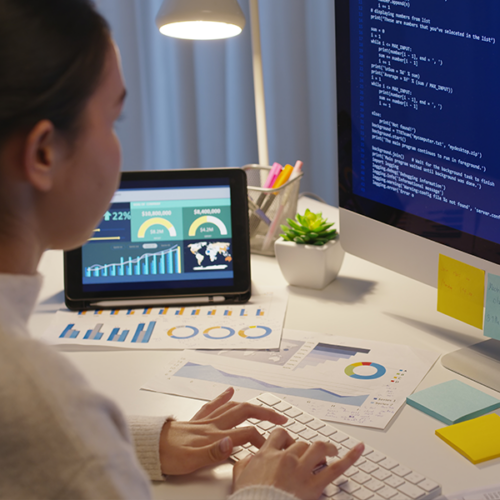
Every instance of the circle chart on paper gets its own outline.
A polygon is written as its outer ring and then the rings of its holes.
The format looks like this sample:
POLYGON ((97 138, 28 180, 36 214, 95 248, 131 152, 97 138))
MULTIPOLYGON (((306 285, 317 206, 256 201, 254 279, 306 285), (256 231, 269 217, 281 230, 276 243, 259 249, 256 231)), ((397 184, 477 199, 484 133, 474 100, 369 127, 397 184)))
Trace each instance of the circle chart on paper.
POLYGON ((188 325, 183 325, 181 326, 177 326, 173 327, 168 330, 167 335, 175 339, 187 339, 191 338, 195 336, 199 333, 199 329, 195 327, 188 325), (183 332, 184 334, 186 329, 191 333, 187 335, 182 335, 183 332), (173 333, 177 331, 178 330, 180 331, 180 335, 176 335, 173 333))
POLYGON ((225 339, 231 337, 235 334, 235 330, 229 327, 221 326, 214 326, 204 330, 203 335, 207 338, 217 340, 225 339), (229 332, 229 333, 223 336, 218 336, 214 334, 208 333, 214 330, 218 330, 216 331, 225 330, 229 332))
POLYGON ((257 339, 263 338, 271 334, 272 333, 272 329, 268 327, 264 326, 251 326, 243 329, 238 332, 239 335, 244 338, 257 339), (251 330, 256 329, 262 330, 265 332, 260 335, 252 335, 253 331, 251 330))
POLYGON ((350 377, 355 379, 366 380, 373 380, 382 377, 386 372, 386 368, 379 364, 371 362, 358 362, 347 366, 343 372, 350 377), (376 370, 374 373, 365 373, 364 374, 365 370, 359 370, 359 367, 370 367, 376 370))

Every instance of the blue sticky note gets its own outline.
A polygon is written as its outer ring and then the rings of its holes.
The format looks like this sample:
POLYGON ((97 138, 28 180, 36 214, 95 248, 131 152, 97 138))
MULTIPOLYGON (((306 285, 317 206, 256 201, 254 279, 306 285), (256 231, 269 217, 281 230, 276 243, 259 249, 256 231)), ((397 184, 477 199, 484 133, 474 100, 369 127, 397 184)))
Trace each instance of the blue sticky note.
POLYGON ((457 380, 453 380, 425 389, 406 398, 408 404, 449 425, 475 418, 490 412, 500 407, 500 400, 486 394, 464 383, 457 380))
POLYGON ((486 294, 484 328, 484 335, 494 339, 500 340, 500 276, 492 274, 488 274, 488 282, 486 294))

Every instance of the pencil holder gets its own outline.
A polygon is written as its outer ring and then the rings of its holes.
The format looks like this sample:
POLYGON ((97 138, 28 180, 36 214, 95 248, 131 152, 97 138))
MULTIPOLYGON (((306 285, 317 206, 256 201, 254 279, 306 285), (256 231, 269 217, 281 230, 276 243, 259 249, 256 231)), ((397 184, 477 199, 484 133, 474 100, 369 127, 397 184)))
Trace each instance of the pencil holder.
POLYGON ((262 187, 271 169, 270 166, 252 164, 242 167, 247 174, 248 190, 250 244, 252 253, 275 256, 274 243, 278 238, 281 231, 280 225, 286 223, 286 218, 294 218, 296 214, 300 182, 303 173, 276 189, 262 187))

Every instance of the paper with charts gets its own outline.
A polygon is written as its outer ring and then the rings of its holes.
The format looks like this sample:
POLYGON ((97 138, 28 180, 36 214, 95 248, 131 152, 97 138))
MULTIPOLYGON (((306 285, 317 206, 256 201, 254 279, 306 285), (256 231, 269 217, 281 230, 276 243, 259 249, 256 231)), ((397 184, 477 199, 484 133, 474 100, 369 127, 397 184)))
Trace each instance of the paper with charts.
POLYGON ((301 331, 284 329, 280 351, 186 351, 175 355, 164 368, 163 372, 144 385, 143 389, 207 400, 212 399, 229 386, 234 386, 236 393, 234 399, 240 401, 248 400, 264 392, 271 392, 321 419, 330 421, 383 429, 390 421, 432 366, 438 357, 436 353, 405 346, 344 337, 320 335, 301 331))
POLYGON ((49 328, 42 337, 45 341, 54 344, 142 349, 272 349, 279 348, 287 303, 287 296, 281 289, 278 293, 264 293, 253 296, 247 304, 208 306, 148 308, 144 309, 101 310, 76 313, 63 311, 58 312, 49 328))

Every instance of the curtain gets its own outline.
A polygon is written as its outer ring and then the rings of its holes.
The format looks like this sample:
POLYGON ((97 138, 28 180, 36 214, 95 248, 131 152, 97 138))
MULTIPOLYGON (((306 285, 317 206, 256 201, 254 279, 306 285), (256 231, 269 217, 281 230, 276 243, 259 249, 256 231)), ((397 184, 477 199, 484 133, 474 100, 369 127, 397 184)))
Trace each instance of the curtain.
MULTIPOLYGON (((258 162, 253 86, 249 7, 248 0, 238 0, 248 22, 242 34, 224 41, 188 41, 172 39, 161 35, 154 24, 162 0, 96 0, 96 5, 111 25, 114 38, 120 50, 128 94, 123 120, 116 126, 123 150, 123 170, 238 166, 258 162)), ((293 165, 297 159, 303 160, 305 174, 301 183, 301 191, 312 192, 334 206, 338 203, 336 136, 334 0, 259 0, 265 95, 270 161, 293 165)))

